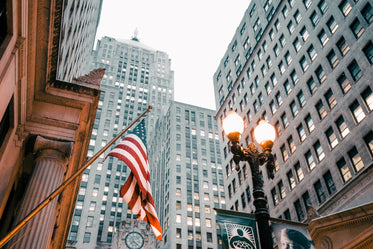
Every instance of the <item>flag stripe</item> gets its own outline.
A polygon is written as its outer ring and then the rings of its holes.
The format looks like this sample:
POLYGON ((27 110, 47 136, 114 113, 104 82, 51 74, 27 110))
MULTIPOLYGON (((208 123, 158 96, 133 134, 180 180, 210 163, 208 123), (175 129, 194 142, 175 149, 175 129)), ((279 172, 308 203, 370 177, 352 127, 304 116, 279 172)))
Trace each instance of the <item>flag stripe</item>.
POLYGON ((151 191, 149 165, 145 146, 142 142, 140 138, 133 134, 132 134, 125 137, 107 156, 114 156, 126 163, 131 170, 131 172, 126 181, 119 191, 121 195, 131 209, 133 213, 137 215, 139 220, 143 220, 149 223, 157 239, 162 241, 162 230, 157 216, 151 191))

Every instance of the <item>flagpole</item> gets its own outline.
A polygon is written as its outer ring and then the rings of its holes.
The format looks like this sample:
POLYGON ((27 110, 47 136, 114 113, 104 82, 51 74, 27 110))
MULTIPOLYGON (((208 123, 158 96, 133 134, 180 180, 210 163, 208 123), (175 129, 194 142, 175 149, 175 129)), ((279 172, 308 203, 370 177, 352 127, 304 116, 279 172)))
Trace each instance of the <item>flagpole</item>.
POLYGON ((53 192, 42 202, 29 213, 24 219, 19 222, 15 228, 0 241, 0 249, 21 229, 37 214, 58 195, 74 180, 87 168, 105 151, 119 138, 126 132, 139 120, 148 112, 153 108, 149 105, 147 109, 139 116, 128 126, 124 129, 114 138, 105 146, 92 157, 90 158, 88 162, 75 173, 71 176, 64 182, 53 192))

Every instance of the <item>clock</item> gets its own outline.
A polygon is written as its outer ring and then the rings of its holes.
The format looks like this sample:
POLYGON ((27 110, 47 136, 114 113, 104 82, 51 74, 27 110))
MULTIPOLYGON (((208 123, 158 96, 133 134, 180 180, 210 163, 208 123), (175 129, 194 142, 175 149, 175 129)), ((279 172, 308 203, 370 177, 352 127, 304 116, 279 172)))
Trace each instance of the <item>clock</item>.
POLYGON ((143 247, 144 243, 144 239, 142 235, 138 232, 133 231, 133 232, 128 233, 125 238, 125 242, 128 248, 131 249, 140 249, 143 247))

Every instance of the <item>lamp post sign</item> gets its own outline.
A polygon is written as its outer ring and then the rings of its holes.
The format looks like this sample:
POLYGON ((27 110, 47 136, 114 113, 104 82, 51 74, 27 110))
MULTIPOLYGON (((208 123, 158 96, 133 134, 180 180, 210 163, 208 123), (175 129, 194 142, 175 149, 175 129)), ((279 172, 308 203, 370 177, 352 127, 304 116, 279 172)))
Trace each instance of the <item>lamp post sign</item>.
POLYGON ((220 228, 220 233, 224 249, 259 249, 255 217, 253 214, 242 213, 220 209, 215 209, 216 213, 216 221, 220 228))

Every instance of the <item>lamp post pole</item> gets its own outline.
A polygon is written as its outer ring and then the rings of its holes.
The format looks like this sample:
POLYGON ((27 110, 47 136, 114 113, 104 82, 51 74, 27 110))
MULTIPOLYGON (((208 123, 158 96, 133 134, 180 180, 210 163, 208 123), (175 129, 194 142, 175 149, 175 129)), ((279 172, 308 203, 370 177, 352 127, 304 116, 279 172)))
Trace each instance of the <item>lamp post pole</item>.
MULTIPOLYGON (((255 215, 258 229, 260 245, 261 249, 273 249, 273 244, 272 235, 269 224, 269 219, 270 217, 267 202, 263 188, 263 182, 259 167, 265 163, 269 177, 273 179, 274 175, 274 158, 271 152, 275 135, 274 128, 267 123, 265 124, 260 122, 257 130, 263 129, 263 125, 266 126, 262 134, 257 135, 255 130, 254 135, 262 148, 263 152, 259 152, 254 143, 250 143, 247 148, 243 148, 239 144, 243 130, 243 119, 242 121, 242 127, 240 127, 238 131, 231 131, 224 129, 226 132, 231 143, 231 151, 233 155, 233 159, 236 164, 236 169, 240 171, 239 162, 242 161, 247 161, 250 167, 251 171, 253 186, 253 203, 255 207, 255 215), (266 135, 271 135, 272 132, 273 134, 271 138, 267 138, 266 135), (261 135, 265 136, 262 138, 257 139, 261 135)), ((229 114, 227 118, 228 120, 229 114)))

